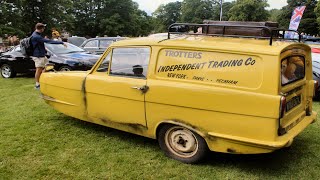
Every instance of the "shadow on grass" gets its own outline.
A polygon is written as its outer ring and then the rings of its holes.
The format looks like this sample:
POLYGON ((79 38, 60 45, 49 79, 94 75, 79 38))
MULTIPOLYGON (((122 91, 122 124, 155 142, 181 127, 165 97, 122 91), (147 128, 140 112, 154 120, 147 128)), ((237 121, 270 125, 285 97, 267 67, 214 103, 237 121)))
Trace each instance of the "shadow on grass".
MULTIPOLYGON (((269 176, 277 177, 280 175, 288 172, 289 168, 292 173, 293 169, 303 169, 308 168, 301 164, 301 162, 307 159, 310 159, 310 154, 306 153, 308 148, 309 148, 308 143, 301 138, 297 138, 293 143, 294 144, 290 147, 277 150, 271 153, 263 154, 229 154, 212 152, 208 154, 208 158, 204 161, 203 165, 221 166, 219 165, 223 164, 226 168, 232 167, 244 172, 245 173, 257 173, 264 176, 271 177, 269 176)), ((295 172, 290 175, 298 174, 300 172, 295 172)))
MULTIPOLYGON (((197 165, 199 167, 203 166, 216 167, 228 169, 238 169, 239 171, 243 171, 243 173, 256 174, 263 175, 261 176, 278 177, 276 176, 288 172, 288 169, 291 169, 291 172, 299 168, 307 168, 300 164, 306 159, 310 159, 310 155, 307 153, 309 147, 304 137, 297 137, 292 146, 293 147, 281 149, 271 153, 266 154, 248 155, 238 154, 240 155, 211 152, 209 153, 205 161, 197 165)), ((113 137, 125 142, 135 144, 139 146, 144 146, 145 148, 149 148, 153 151, 161 151, 156 140, 151 139, 129 133, 107 127, 83 121, 70 117, 63 117, 63 120, 69 125, 78 128, 84 129, 89 132, 95 134, 103 136, 113 137)), ((297 174, 300 172, 295 172, 291 175, 297 174)))
POLYGON ((71 126, 88 131, 92 132, 97 135, 103 136, 114 137, 123 141, 130 143, 135 143, 138 145, 143 145, 151 147, 153 149, 160 149, 156 140, 137 135, 123 131, 104 126, 102 125, 96 124, 89 122, 84 121, 71 117, 66 116, 62 119, 71 126))

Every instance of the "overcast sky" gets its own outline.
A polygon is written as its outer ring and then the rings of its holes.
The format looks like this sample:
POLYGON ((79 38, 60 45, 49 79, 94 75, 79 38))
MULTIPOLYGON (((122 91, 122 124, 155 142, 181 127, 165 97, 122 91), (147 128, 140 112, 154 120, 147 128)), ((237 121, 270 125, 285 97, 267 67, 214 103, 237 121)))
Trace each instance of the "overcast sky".
MULTIPOLYGON (((170 2, 181 1, 183 0, 132 0, 139 4, 139 8, 145 11, 149 14, 150 14, 155 11, 160 4, 165 4, 170 2)), ((268 0, 268 2, 270 6, 268 9, 272 9, 274 8, 279 9, 284 6, 287 5, 287 0, 268 0)), ((232 0, 224 0, 224 2, 230 2, 234 0, 232 0)))

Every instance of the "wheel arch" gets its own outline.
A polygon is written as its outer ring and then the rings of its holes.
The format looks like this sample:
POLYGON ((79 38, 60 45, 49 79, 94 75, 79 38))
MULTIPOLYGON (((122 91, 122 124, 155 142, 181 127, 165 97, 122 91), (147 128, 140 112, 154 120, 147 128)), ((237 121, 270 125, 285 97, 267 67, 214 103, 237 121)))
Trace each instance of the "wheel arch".
POLYGON ((181 126, 190 130, 196 133, 200 136, 208 143, 207 140, 207 135, 206 135, 207 133, 202 131, 198 128, 194 127, 194 126, 180 121, 174 120, 165 120, 157 124, 156 128, 155 129, 155 136, 157 140, 159 136, 159 133, 160 129, 166 125, 176 125, 181 126))

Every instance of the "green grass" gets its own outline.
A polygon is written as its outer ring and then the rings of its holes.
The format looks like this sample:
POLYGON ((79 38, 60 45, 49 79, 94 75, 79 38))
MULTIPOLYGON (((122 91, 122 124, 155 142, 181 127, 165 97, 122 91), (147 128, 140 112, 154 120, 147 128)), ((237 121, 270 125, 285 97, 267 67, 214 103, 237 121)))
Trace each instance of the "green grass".
MULTIPOLYGON (((210 153, 204 163, 197 165, 184 164, 168 158, 161 151, 156 141, 105 127, 76 120, 55 111, 41 100, 39 92, 33 88, 34 84, 34 78, 18 77, 14 79, 6 79, 0 78, 0 179, 125 179, 246 179, 316 179, 320 177, 320 132, 319 121, 309 127, 296 138, 291 148, 279 150, 273 153, 261 155, 235 155, 216 153, 210 153)), ((314 102, 314 109, 319 112, 320 108, 319 102, 314 102)))

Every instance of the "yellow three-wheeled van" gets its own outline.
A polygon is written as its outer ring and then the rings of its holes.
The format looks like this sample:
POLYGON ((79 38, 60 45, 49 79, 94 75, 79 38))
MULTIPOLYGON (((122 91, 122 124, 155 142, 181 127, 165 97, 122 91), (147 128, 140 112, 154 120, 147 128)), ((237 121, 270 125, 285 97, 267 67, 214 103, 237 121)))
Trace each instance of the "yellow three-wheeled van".
POLYGON ((170 27, 169 38, 140 38, 120 41, 113 44, 107 49, 92 69, 86 72, 52 72, 44 73, 41 77, 41 91, 43 99, 55 109, 67 115, 83 120, 151 138, 157 139, 162 149, 168 156, 186 163, 193 163, 202 159, 208 150, 220 152, 248 154, 267 153, 290 145, 295 137, 310 124, 316 120, 316 113, 312 111, 312 101, 315 83, 312 79, 312 69, 310 47, 304 44, 290 40, 283 40, 284 32, 264 26, 197 24, 176 24, 170 27), (251 36, 247 34, 241 35, 247 28, 258 34, 251 36), (219 29, 223 32, 217 33, 219 29))

